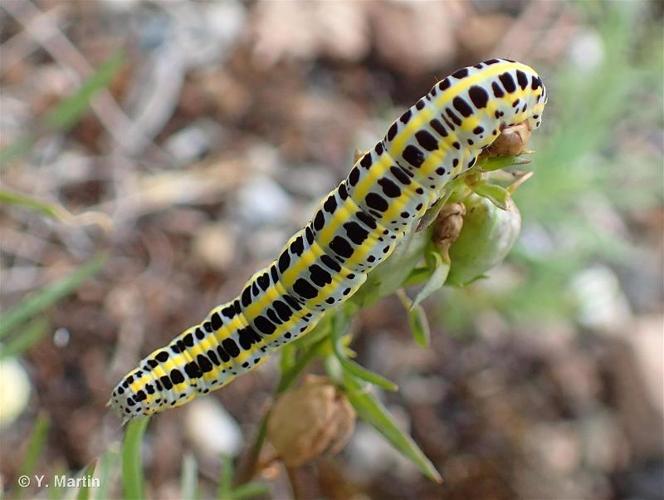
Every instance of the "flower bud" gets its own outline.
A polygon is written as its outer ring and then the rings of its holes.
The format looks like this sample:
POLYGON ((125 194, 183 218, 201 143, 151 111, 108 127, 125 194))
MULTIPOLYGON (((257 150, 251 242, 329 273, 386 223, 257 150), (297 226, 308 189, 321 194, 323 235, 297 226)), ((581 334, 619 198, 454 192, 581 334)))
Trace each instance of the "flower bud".
POLYGON ((507 209, 502 209, 498 207, 488 199, 473 193, 463 201, 466 210, 461 231, 457 239, 452 244, 449 250, 451 265, 446 284, 461 286, 466 285, 480 277, 486 272, 501 262, 506 256, 514 244, 519 234, 521 225, 521 217, 518 209, 510 197, 506 200, 507 209))
POLYGON ((356 415, 345 394, 325 377, 308 376, 300 387, 283 394, 274 404, 267 425, 268 438, 285 464, 290 467, 296 467, 312 460, 324 453, 336 454, 345 446, 353 432, 356 415))

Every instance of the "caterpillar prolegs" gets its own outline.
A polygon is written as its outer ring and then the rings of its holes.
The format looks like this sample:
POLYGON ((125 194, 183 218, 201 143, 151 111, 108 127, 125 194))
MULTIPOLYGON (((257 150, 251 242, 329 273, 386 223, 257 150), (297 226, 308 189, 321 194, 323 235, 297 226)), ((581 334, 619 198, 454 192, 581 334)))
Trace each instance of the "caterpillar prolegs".
POLYGON ((531 67, 506 59, 491 59, 475 65, 460 69, 439 82, 391 125, 385 137, 357 161, 346 178, 321 203, 310 222, 290 239, 272 264, 253 275, 237 298, 213 309, 202 323, 189 328, 164 347, 151 353, 115 387, 110 403, 125 419, 151 414, 186 403, 198 395, 220 388, 237 376, 251 369, 278 347, 309 332, 327 310, 346 300, 356 292, 373 268, 387 258, 430 206, 440 197, 442 189, 451 178, 473 166, 480 152, 494 141, 505 126, 526 122, 531 129, 538 128, 547 98, 541 79, 531 67))

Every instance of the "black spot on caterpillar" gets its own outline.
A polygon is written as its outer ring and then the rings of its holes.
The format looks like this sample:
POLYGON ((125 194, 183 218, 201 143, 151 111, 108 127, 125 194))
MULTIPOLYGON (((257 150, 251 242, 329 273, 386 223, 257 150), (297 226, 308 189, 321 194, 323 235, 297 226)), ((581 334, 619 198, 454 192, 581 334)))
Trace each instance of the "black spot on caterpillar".
POLYGON ((272 351, 310 331, 329 308, 346 300, 363 284, 369 272, 387 258, 425 212, 438 199, 448 179, 474 164, 479 153, 496 139, 496 134, 483 132, 498 130, 513 124, 527 122, 531 129, 537 128, 547 99, 542 81, 534 70, 523 64, 503 59, 493 59, 459 70, 435 85, 428 94, 400 116, 389 128, 386 136, 358 161, 347 178, 322 201, 311 222, 289 240, 274 263, 256 273, 245 286, 239 297, 213 309, 201 324, 193 326, 172 340, 170 344, 153 352, 120 382, 113 391, 110 403, 126 420, 184 404, 199 395, 221 387, 239 375, 253 368, 272 351))

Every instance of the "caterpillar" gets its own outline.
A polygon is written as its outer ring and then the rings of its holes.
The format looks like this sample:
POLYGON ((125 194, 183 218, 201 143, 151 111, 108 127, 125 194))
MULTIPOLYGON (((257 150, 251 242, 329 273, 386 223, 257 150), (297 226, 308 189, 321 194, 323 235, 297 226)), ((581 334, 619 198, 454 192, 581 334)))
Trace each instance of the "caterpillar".
POLYGON ((253 275, 238 297, 211 310, 203 322, 187 329, 167 345, 152 352, 114 388, 109 404, 127 420, 184 404, 197 396, 220 388, 239 375, 252 369, 272 351, 310 331, 325 312, 348 299, 361 287, 370 271, 387 258, 428 209, 438 200, 446 183, 474 165, 480 152, 494 141, 504 127, 525 122, 531 130, 539 127, 547 96, 541 79, 532 68, 509 59, 492 59, 458 70, 442 80, 391 124, 384 138, 357 161, 346 178, 323 200, 307 225, 291 237, 273 263, 253 275))

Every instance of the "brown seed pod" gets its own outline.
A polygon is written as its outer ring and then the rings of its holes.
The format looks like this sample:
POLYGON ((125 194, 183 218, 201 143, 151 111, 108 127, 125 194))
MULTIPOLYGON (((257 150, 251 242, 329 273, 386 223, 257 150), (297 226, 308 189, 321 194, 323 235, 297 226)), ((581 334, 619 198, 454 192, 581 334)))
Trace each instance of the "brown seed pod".
POLYGON ((440 250, 442 255, 445 257, 450 247, 458 237, 463 227, 463 219, 467 209, 463 203, 451 203, 443 206, 440 211, 436 220, 433 231, 433 241, 440 250))
POLYGON ((308 376, 300 387, 285 393, 275 402, 268 420, 268 437, 283 462, 289 467, 297 467, 312 460, 325 453, 336 454, 345 446, 353 432, 356 417, 355 412, 343 392, 325 377, 308 376))
POLYGON ((527 152, 526 148, 531 135, 531 131, 526 121, 523 123, 502 129, 501 133, 495 141, 489 146, 483 150, 482 155, 490 158, 500 156, 515 156, 527 152))

